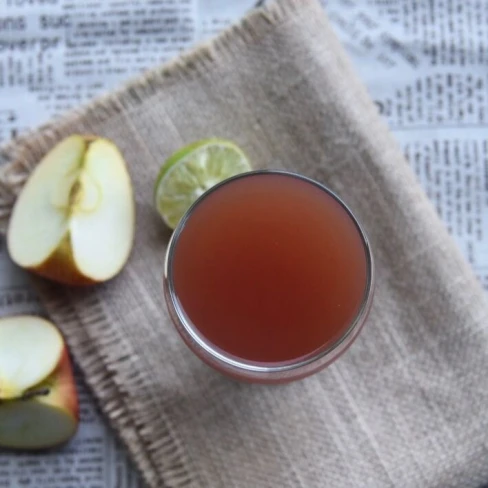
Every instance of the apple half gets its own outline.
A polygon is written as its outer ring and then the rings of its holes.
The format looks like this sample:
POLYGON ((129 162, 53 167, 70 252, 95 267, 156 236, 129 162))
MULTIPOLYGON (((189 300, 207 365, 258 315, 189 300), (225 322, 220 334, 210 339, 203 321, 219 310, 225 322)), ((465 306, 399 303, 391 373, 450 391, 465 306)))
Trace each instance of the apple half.
POLYGON ((50 322, 39 317, 26 315, 0 318, 0 400, 16 398, 21 396, 29 389, 39 383, 51 374, 59 363, 65 347, 63 337, 57 328, 50 322))
POLYGON ((79 411, 78 398, 70 361, 67 349, 65 348, 59 363, 55 370, 48 378, 27 392, 19 399, 4 401, 0 401, 0 446, 12 449, 33 450, 48 449, 64 444, 74 436, 77 431, 79 423, 79 411))
POLYGON ((114 142, 104 138, 72 135, 65 138, 47 153, 31 173, 14 206, 7 231, 7 245, 10 258, 19 266, 52 280, 69 285, 87 285, 107 281, 119 273, 127 262, 133 245, 135 229, 135 207, 131 179, 124 159, 114 142))

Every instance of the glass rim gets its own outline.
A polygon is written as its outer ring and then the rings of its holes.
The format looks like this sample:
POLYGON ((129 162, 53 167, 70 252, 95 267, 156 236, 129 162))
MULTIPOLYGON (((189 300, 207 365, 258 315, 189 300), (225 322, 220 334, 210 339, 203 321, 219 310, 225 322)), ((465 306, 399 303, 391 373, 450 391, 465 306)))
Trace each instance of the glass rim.
POLYGON ((181 219, 171 236, 166 253, 164 267, 164 279, 172 306, 179 322, 184 330, 198 346, 204 350, 212 359, 224 366, 233 368, 244 373, 265 374, 282 373, 297 370, 310 365, 325 358, 341 348, 350 339, 354 339, 356 330, 363 324, 369 311, 374 285, 374 262, 373 255, 367 234, 350 208, 336 193, 323 184, 309 177, 291 171, 278 169, 261 169, 244 172, 226 179, 216 184, 200 196, 189 208, 181 219), (236 180, 257 175, 265 175, 274 174, 297 178, 312 184, 328 194, 345 210, 357 229, 363 244, 366 260, 366 278, 364 294, 359 308, 355 317, 340 337, 326 347, 322 346, 304 356, 294 359, 277 362, 269 362, 249 361, 242 358, 238 358, 220 349, 206 338, 191 321, 181 305, 174 287, 172 264, 178 239, 188 220, 197 206, 210 195, 221 187, 236 180))

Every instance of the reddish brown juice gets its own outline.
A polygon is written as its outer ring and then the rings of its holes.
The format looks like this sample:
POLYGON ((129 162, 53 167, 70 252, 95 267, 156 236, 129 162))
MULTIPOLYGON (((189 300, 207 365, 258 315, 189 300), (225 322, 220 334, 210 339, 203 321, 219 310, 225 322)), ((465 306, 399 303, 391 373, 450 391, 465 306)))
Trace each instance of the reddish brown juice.
POLYGON ((357 227, 344 207, 325 191, 308 181, 285 174, 261 173, 233 180, 211 192, 196 206, 183 227, 175 247, 172 269, 175 293, 185 313, 202 336, 214 346, 233 356, 249 361, 264 362, 278 362, 295 360, 334 343, 345 333, 359 312, 367 286, 367 260, 364 243, 357 227))

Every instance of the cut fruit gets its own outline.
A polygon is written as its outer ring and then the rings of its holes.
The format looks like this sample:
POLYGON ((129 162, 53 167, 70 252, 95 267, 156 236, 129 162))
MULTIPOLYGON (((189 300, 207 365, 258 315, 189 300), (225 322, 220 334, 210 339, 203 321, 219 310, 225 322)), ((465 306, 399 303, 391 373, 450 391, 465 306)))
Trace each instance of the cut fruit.
POLYGON ((172 155, 163 165, 156 180, 154 197, 156 208, 166 224, 172 229, 176 227, 181 218, 194 202, 204 193, 216 184, 228 178, 251 170, 251 166, 247 157, 240 148, 230 141, 216 138, 198 141, 183 148, 172 155))
POLYGON ((119 273, 128 259, 133 245, 135 229, 135 206, 131 181, 123 156, 113 142, 103 138, 72 135, 61 141, 41 160, 28 179, 14 206, 7 233, 7 243, 10 256, 17 265, 45 277, 65 284, 84 285, 107 281, 119 273))
POLYGON ((21 396, 25 391, 42 381, 53 372, 59 362, 65 347, 63 338, 60 332, 53 324, 39 317, 33 316, 16 316, 0 319, 0 399, 9 399, 21 396))
POLYGON ((79 415, 78 398, 69 357, 66 348, 58 366, 51 376, 28 392, 23 399, 0 402, 0 446, 15 449, 37 450, 49 448, 63 444, 73 437, 77 430, 79 422, 79 415))

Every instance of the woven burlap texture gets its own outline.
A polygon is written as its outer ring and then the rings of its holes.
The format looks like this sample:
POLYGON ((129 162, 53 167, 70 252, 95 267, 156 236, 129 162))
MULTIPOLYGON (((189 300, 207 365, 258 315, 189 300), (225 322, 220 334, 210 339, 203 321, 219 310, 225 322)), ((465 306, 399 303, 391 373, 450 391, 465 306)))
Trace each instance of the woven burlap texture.
POLYGON ((129 264, 115 280, 83 291, 36 280, 45 309, 66 335, 71 350, 106 417, 121 438, 149 486, 230 488, 415 487, 474 487, 488 481, 488 417, 484 414, 488 403, 488 310, 484 293, 431 206, 334 35, 319 3, 313 0, 283 0, 251 14, 214 41, 29 134, 2 149, 4 164, 0 182, 0 211, 3 224, 7 224, 10 209, 32 167, 59 139, 74 132, 99 134, 113 139, 127 158, 137 197, 137 236, 129 264), (227 379, 202 364, 182 343, 169 320, 162 292, 163 264, 169 233, 155 211, 152 200, 153 183, 162 162, 178 147, 209 135, 230 138, 243 147, 257 167, 293 169, 328 185, 353 208, 369 235, 376 260, 377 289, 370 319, 352 348, 330 368, 304 381, 276 387, 241 384, 227 379))

